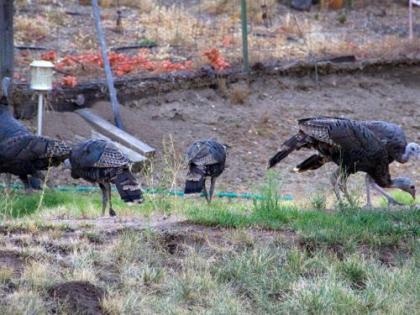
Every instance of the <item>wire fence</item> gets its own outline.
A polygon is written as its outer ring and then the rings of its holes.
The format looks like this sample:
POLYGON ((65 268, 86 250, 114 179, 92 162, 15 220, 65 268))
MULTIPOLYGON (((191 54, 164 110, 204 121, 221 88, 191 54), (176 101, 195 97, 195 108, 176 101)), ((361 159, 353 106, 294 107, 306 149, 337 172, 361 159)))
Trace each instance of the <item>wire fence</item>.
MULTIPOLYGON (((304 60, 315 61, 337 56, 352 55, 359 59, 395 58, 404 55, 412 56, 419 53, 419 42, 420 24, 415 23, 420 20, 420 9, 414 8, 414 38, 408 40, 408 6, 394 1, 369 1, 355 0, 346 5, 341 1, 322 1, 308 12, 294 10, 289 6, 290 1, 262 0, 245 1, 241 0, 123 0, 117 1, 101 0, 101 17, 106 36, 112 69, 115 75, 119 77, 157 74, 170 72, 189 71, 210 67, 215 71, 225 71, 234 67, 242 67, 244 63, 243 34, 245 29, 249 48, 249 61, 251 66, 289 60, 304 60), (241 25, 241 2, 247 4, 247 25, 241 25), (343 6, 340 10, 333 10, 334 5, 343 6)), ((79 82, 103 77, 103 64, 98 47, 90 1, 23 0, 16 1, 15 30, 15 43, 18 47, 16 58, 16 79, 23 81, 28 80, 28 66, 33 59, 40 58, 55 61, 59 84, 66 86, 76 86, 79 82)))

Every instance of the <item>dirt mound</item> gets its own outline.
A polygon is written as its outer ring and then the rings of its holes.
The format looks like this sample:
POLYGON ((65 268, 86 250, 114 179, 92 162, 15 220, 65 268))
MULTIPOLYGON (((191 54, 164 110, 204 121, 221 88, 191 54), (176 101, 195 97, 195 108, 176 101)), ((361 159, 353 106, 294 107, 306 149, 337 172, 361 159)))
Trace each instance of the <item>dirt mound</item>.
POLYGON ((72 281, 59 284, 49 289, 49 295, 61 303, 65 303, 68 308, 69 313, 75 314, 93 314, 91 315, 105 314, 102 309, 101 301, 105 294, 103 290, 86 281, 72 281))
POLYGON ((18 252, 10 251, 5 250, 7 251, 0 251, 0 269, 8 269, 13 270, 14 274, 14 275, 18 276, 23 272, 25 264, 25 261, 18 252))

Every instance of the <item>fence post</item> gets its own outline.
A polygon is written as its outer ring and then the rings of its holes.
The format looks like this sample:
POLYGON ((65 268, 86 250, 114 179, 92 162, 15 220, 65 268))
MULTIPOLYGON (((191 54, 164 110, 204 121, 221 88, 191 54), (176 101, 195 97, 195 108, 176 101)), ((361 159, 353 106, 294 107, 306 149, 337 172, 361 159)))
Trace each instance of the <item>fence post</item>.
POLYGON ((409 39, 412 40, 413 38, 413 5, 412 0, 409 0, 409 39))
POLYGON ((98 0, 92 0, 92 7, 95 24, 101 49, 105 73, 111 101, 115 122, 116 126, 121 129, 123 129, 123 124, 121 119, 119 107, 119 103, 117 97, 117 93, 115 88, 108 56, 107 53, 107 49, 104 32, 103 32, 100 19, 100 13, 98 4, 98 0))
POLYGON ((247 4, 246 0, 241 0, 241 10, 242 38, 242 42, 243 48, 242 46, 243 53, 244 72, 249 73, 249 64, 248 43, 248 32, 247 11, 247 4))
POLYGON ((0 0, 0 78, 7 77, 13 77, 14 52, 13 31, 13 18, 14 10, 13 5, 14 1, 10 0, 0 0))

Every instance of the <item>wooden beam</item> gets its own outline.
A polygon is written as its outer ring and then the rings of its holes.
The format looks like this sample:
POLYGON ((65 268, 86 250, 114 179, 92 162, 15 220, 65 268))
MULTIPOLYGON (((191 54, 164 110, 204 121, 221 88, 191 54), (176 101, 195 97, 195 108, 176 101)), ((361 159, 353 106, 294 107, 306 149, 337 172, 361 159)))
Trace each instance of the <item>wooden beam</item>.
POLYGON ((14 53, 13 30, 13 21, 14 9, 13 5, 14 1, 10 0, 0 0, 0 79, 4 77, 9 77, 13 78, 14 53))
POLYGON ((111 142, 119 149, 129 158, 132 163, 132 171, 136 173, 140 171, 143 167, 144 162, 148 159, 146 157, 123 145, 118 142, 116 142, 112 140, 104 135, 96 131, 92 130, 91 132, 92 138, 105 140, 111 142))
POLYGON ((96 115, 87 109, 80 109, 75 112, 83 118, 92 125, 99 131, 113 140, 117 141, 123 144, 131 149, 147 156, 153 155, 155 151, 153 148, 131 135, 124 131, 116 127, 107 121, 100 117, 96 115))

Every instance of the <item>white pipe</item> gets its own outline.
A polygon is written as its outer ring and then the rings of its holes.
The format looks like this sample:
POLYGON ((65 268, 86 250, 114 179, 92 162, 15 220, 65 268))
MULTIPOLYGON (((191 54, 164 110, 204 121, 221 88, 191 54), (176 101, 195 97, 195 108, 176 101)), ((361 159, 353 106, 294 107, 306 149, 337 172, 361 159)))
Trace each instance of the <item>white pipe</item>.
POLYGON ((43 116, 43 95, 41 91, 38 95, 38 114, 37 121, 38 119, 37 130, 37 135, 40 136, 42 135, 43 116))

